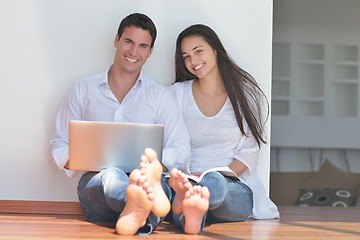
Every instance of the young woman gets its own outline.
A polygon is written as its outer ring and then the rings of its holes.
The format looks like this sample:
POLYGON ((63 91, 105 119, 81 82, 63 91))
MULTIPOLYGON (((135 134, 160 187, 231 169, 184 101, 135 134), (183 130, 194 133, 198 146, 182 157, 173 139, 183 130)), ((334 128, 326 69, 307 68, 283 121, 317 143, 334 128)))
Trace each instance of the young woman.
POLYGON ((191 140, 192 162, 183 164, 189 166, 192 174, 199 175, 210 168, 219 167, 228 167, 236 173, 238 179, 228 178, 217 172, 210 172, 198 183, 190 183, 181 170, 175 169, 171 170, 169 183, 176 193, 172 206, 175 216, 175 221, 182 225, 186 233, 193 234, 199 233, 204 225, 205 219, 217 222, 244 221, 248 218, 263 219, 270 219, 280 217, 277 207, 269 198, 265 189, 256 173, 259 152, 261 145, 266 143, 264 132, 263 106, 268 107, 268 102, 263 92, 250 74, 235 64, 228 55, 216 33, 208 26, 197 24, 189 27, 180 33, 177 39, 175 56, 176 78, 176 83, 170 87, 175 93, 180 104, 191 140))

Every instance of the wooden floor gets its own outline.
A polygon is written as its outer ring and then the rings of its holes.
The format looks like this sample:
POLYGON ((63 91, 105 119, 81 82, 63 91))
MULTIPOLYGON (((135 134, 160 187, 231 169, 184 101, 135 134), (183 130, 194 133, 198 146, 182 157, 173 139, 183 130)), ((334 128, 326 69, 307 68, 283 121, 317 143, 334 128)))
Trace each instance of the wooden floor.
POLYGON ((182 234, 173 224, 165 222, 160 225, 153 234, 146 236, 132 236, 128 237, 116 235, 113 228, 104 226, 99 226, 85 221, 83 216, 77 203, 36 202, 22 201, 10 201, 2 200, 0 203, 0 239, 10 240, 15 239, 112 239, 176 239, 227 239, 231 240, 240 239, 315 239, 335 239, 339 240, 348 239, 360 239, 360 208, 337 208, 315 207, 279 207, 281 218, 277 220, 251 220, 239 223, 227 223, 215 224, 205 227, 203 233, 195 236, 182 234))

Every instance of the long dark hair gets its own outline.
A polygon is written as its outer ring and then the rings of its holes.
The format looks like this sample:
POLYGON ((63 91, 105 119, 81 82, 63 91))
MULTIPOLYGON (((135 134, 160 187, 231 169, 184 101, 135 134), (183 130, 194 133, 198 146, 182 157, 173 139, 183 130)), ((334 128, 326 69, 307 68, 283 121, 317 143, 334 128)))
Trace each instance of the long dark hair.
POLYGON ((182 40, 187 37, 194 36, 198 36, 203 38, 217 53, 217 64, 228 95, 234 110, 238 125, 242 134, 246 135, 244 128, 244 120, 245 120, 257 142, 260 148, 261 143, 266 143, 264 135, 264 125, 269 115, 269 104, 265 95, 254 78, 246 71, 241 68, 229 57, 218 36, 210 27, 201 24, 197 24, 189 27, 180 33, 176 41, 175 62, 175 82, 180 82, 193 79, 197 79, 197 77, 187 70, 182 54, 181 47, 182 40), (262 108, 264 101, 267 108, 267 113, 265 121, 263 121, 262 112, 262 108))

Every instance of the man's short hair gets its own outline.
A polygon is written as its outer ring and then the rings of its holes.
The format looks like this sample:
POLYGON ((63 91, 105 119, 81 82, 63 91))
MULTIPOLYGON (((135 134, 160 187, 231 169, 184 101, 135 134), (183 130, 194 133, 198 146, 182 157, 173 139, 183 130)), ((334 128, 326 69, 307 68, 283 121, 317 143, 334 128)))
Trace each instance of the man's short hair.
POLYGON ((125 27, 129 27, 134 26, 138 28, 140 28, 144 30, 148 30, 152 38, 152 42, 150 47, 152 48, 154 45, 157 34, 156 26, 150 18, 144 14, 138 13, 133 13, 124 18, 121 22, 118 29, 118 35, 119 39, 124 31, 125 27))

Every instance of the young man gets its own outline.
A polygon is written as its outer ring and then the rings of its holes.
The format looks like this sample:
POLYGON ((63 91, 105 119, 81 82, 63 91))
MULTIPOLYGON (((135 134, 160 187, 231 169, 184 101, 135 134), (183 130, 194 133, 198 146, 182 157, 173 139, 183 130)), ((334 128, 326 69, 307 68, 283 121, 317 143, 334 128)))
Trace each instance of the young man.
POLYGON ((143 14, 135 13, 125 17, 121 22, 113 44, 116 49, 113 64, 104 72, 76 82, 69 95, 60 108, 56 118, 56 129, 50 140, 50 151, 53 159, 60 169, 64 169, 68 176, 73 176, 78 173, 66 169, 69 154, 68 141, 68 121, 73 120, 104 121, 163 124, 165 127, 162 166, 157 159, 156 153, 150 149, 144 150, 144 154, 141 158, 142 162, 139 170, 135 171, 129 175, 117 168, 109 168, 99 172, 83 172, 78 185, 78 195, 81 206, 88 221, 95 222, 108 222, 116 224, 116 231, 120 234, 128 235, 139 234, 150 234, 158 225, 162 216, 166 215, 170 208, 169 199, 172 193, 162 177, 162 172, 182 163, 190 156, 189 138, 182 116, 175 98, 165 86, 160 85, 145 75, 141 69, 152 53, 157 32, 154 24, 150 18, 143 14))

